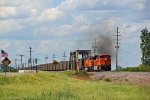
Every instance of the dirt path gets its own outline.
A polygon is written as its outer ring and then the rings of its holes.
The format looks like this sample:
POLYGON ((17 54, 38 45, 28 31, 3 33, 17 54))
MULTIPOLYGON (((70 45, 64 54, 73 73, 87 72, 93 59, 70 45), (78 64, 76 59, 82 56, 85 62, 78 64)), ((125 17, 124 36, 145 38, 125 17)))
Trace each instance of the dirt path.
POLYGON ((100 80, 104 80, 105 78, 109 78, 112 82, 121 83, 125 83, 135 85, 149 85, 150 87, 150 72, 92 72, 91 74, 93 75, 89 78, 100 80))

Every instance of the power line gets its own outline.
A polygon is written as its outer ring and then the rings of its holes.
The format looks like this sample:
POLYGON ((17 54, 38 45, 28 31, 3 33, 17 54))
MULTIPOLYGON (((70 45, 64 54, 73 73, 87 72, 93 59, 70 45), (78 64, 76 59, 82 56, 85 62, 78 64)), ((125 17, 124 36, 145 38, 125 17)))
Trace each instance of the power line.
POLYGON ((52 56, 53 62, 55 60, 56 56, 54 53, 52 56))
POLYGON ((20 59, 21 63, 21 68, 23 68, 23 66, 22 59, 24 55, 18 55, 22 58, 20 59))
POLYGON ((17 59, 14 59, 15 65, 16 70, 17 68, 17 59))
POLYGON ((47 62, 48 56, 47 55, 43 58, 45 59, 45 65, 47 62))
POLYGON ((122 36, 120 35, 119 35, 118 28, 117 26, 117 34, 113 36, 116 36, 116 47, 115 45, 116 51, 116 70, 118 70, 118 55, 119 43, 119 36, 122 36))
POLYGON ((92 48, 94 52, 93 52, 95 56, 97 54, 97 50, 98 48, 96 38, 94 43, 92 43, 92 48))
POLYGON ((33 67, 35 62, 34 56, 32 61, 33 63, 33 67))
POLYGON ((63 61, 66 61, 66 57, 67 57, 65 52, 64 51, 62 58, 63 56, 63 61))
POLYGON ((123 49, 120 48, 120 52, 121 51, 129 55, 132 55, 130 54, 135 55, 136 55, 136 56, 140 54, 139 52, 133 52, 127 51, 123 49))
POLYGON ((29 63, 32 71, 32 51, 33 53, 31 46, 29 49, 31 50, 29 50, 30 54, 29 63))
POLYGON ((64 52, 62 58, 63 56, 62 68, 64 69, 66 64, 65 60, 66 62, 66 56, 67 58, 66 53, 67 52, 64 52))

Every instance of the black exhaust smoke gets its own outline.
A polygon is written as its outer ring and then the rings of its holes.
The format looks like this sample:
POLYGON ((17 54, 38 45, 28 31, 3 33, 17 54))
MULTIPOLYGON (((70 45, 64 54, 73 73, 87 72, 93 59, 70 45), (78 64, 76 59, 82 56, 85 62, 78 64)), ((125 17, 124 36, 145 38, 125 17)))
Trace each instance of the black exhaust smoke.
POLYGON ((95 38, 97 41, 97 53, 100 54, 110 54, 112 58, 114 58, 115 52, 114 53, 115 49, 114 42, 113 37, 114 39, 113 34, 113 32, 114 34, 116 29, 111 27, 108 27, 108 25, 103 25, 93 24, 95 25, 90 25, 85 29, 84 29, 82 33, 83 33, 79 40, 77 41, 78 47, 86 47, 90 48, 92 47, 92 43, 94 43, 95 38))

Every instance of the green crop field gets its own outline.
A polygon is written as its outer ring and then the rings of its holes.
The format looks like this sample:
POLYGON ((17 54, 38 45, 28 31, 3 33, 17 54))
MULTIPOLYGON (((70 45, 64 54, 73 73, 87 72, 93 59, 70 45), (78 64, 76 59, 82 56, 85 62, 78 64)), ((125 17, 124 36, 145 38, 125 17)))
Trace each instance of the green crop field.
POLYGON ((65 71, 67 72, 40 72, 37 74, 18 75, 16 76, 6 76, 0 75, 0 100, 150 100, 150 86, 138 86, 128 85, 122 84, 122 85, 109 82, 94 80, 82 80, 76 79, 68 75, 72 73, 73 72, 69 72, 65 71))

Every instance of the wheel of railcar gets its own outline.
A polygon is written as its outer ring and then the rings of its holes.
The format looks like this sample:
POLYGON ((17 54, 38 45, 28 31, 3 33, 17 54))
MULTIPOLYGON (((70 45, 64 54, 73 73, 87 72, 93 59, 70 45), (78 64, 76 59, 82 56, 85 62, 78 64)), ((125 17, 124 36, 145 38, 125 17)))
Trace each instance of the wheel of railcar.
POLYGON ((91 72, 92 70, 92 68, 90 67, 88 67, 88 71, 91 72))
POLYGON ((88 72, 92 71, 91 70, 89 66, 88 68, 88 72))
POLYGON ((105 70, 105 67, 103 66, 101 66, 101 70, 105 70))
POLYGON ((110 70, 111 72, 111 65, 110 65, 107 67, 109 72, 110 70))

